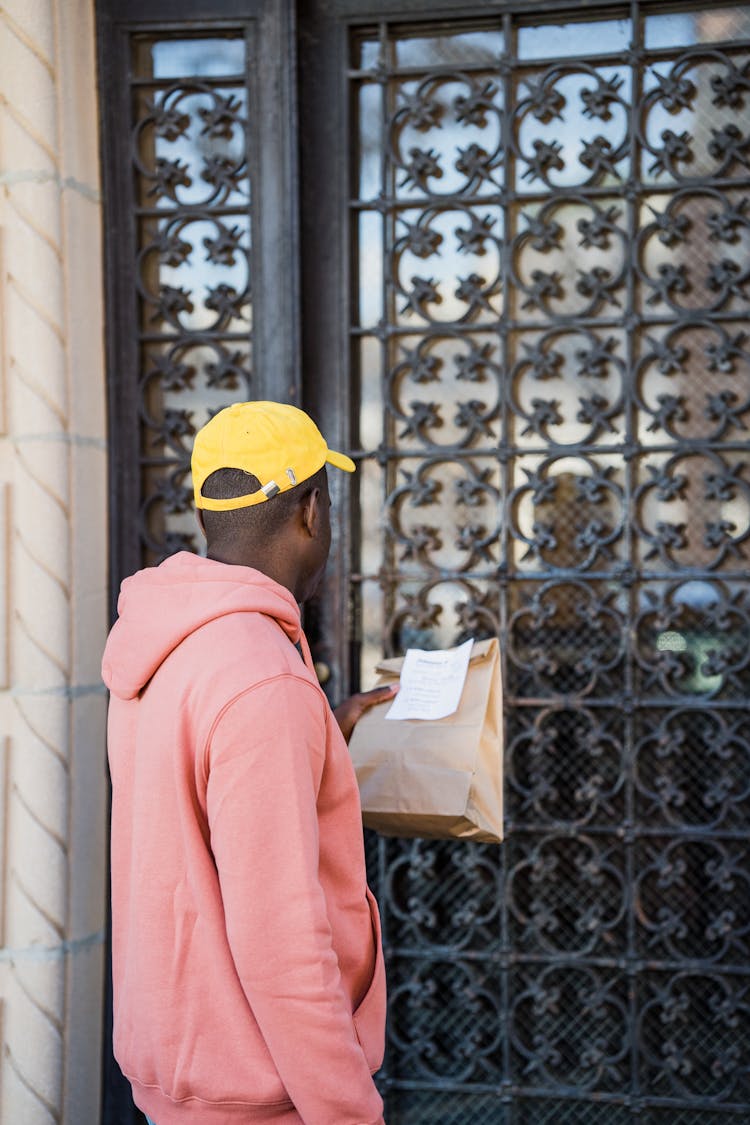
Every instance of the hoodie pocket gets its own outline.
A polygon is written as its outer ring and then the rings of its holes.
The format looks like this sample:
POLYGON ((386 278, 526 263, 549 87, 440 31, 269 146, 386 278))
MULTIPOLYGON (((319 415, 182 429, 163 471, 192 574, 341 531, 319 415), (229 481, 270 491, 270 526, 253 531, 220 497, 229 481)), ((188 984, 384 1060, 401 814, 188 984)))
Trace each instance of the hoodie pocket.
POLYGON ((375 963, 372 979, 366 993, 354 1013, 353 1022, 357 1037, 371 1071, 377 1071, 383 1063, 385 1040, 386 1000, 386 980, 378 906, 368 887, 367 899, 371 917, 373 936, 375 944, 375 963))

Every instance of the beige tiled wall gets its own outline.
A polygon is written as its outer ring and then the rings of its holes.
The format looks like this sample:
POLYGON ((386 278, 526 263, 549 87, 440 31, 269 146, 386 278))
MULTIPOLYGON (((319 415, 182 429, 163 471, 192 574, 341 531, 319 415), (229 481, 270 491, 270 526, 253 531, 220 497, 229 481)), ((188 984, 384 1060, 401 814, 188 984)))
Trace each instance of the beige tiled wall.
POLYGON ((105 698, 99 680, 99 663, 106 625, 106 458, 93 0, 4 0, 0 8, 0 520, 0 1040, 0 1125, 96 1124, 99 1115, 106 860, 105 698))

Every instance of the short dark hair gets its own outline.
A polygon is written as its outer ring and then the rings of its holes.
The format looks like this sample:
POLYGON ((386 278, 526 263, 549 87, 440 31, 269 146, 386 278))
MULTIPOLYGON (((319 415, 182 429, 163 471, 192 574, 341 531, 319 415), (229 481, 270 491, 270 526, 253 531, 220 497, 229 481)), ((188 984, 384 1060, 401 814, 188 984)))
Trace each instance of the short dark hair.
MULTIPOLYGON (((266 541, 274 537, 290 519, 297 508, 315 488, 323 488, 327 479, 325 465, 311 477, 292 488, 256 505, 219 512, 201 509, 207 539, 209 544, 221 541, 225 543, 250 538, 259 541, 266 541)), ((201 493, 209 499, 227 499, 254 493, 261 489, 261 482, 253 475, 237 468, 223 468, 212 473, 205 481, 201 493)))

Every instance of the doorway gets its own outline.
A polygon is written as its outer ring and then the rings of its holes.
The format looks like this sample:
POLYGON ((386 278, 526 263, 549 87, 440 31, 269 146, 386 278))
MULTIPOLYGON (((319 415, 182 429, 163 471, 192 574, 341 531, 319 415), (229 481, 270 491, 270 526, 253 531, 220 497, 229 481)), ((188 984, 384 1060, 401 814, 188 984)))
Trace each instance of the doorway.
POLYGON ((747 1114, 750 1013, 747 1003, 750 773, 748 601, 750 352, 748 346, 750 5, 671 3, 383 3, 377 2, 187 4, 180 13, 157 2, 101 5, 101 61, 107 84, 104 142, 108 227, 113 589, 126 572, 195 544, 187 473, 191 434, 211 410, 246 396, 302 402, 335 446, 358 461, 355 483, 335 481, 338 519, 325 589, 305 625, 332 698, 368 685, 379 656, 497 634, 505 657, 507 839, 501 847, 367 838, 371 878, 382 908, 390 988, 388 1052, 380 1077, 389 1125, 630 1125, 722 1125, 747 1114))

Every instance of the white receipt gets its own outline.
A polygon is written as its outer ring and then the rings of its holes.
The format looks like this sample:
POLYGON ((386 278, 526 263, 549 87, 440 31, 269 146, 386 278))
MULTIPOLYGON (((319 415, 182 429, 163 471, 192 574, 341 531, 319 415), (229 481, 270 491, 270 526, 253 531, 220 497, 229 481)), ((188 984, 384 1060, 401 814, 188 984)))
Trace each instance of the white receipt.
POLYGON ((430 651, 415 649, 408 649, 403 661, 399 691, 385 718, 390 720, 419 719, 437 720, 453 714, 458 708, 468 669, 473 644, 473 640, 469 640, 455 649, 430 651))

